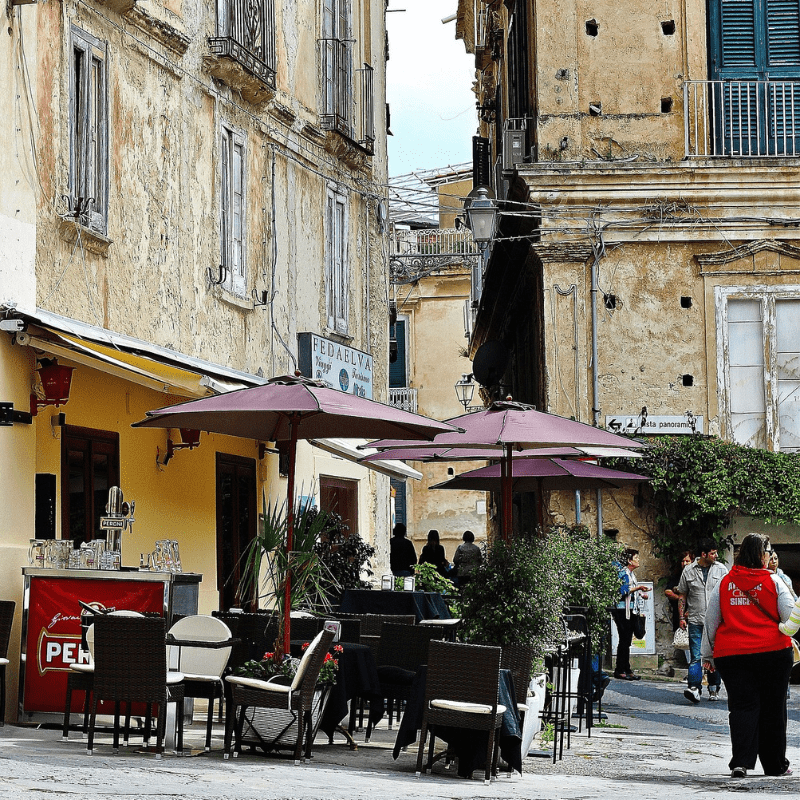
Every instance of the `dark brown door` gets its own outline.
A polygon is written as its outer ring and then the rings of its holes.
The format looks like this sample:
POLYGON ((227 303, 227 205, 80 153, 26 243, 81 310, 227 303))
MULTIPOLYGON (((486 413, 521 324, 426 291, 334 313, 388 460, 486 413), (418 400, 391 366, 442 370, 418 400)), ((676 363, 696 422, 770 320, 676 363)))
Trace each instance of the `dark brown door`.
POLYGON ((336 513, 340 516, 347 527, 347 533, 358 532, 358 482, 330 477, 320 476, 320 506, 322 510, 336 513))
POLYGON ((110 487, 120 485, 119 448, 119 437, 117 433, 65 425, 62 429, 61 473, 61 494, 62 512, 61 538, 74 540, 76 548, 83 542, 104 536, 99 527, 100 517, 104 515, 110 487))
MULTIPOLYGON (((255 538, 257 521, 256 488, 256 460, 218 453, 216 461, 217 574, 220 610, 226 610, 237 605, 236 592, 242 574, 243 560, 250 542, 255 538)), ((243 602, 242 606, 249 611, 255 603, 243 602)))

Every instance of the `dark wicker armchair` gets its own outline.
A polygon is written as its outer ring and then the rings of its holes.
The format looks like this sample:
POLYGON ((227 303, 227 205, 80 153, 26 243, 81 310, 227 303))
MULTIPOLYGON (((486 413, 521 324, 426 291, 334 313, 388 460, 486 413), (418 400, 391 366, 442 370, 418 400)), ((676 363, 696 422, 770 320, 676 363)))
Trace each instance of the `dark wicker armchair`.
MULTIPOLYGON (((390 623, 383 623, 376 657, 377 669, 383 696, 388 702, 388 726, 391 731, 395 709, 399 720, 401 702, 409 700, 412 683, 420 666, 428 663, 429 644, 432 640, 444 640, 444 631, 439 628, 390 623)), ((371 734, 371 724, 368 724, 365 741, 369 741, 371 734)))
POLYGON ((0 601, 0 725, 4 725, 6 702, 5 698, 6 692, 6 668, 9 663, 8 657, 8 650, 16 605, 14 601, 0 601))
MULTIPOLYGON (((318 633, 302 658, 292 685, 237 676, 228 676, 227 681, 232 687, 232 698, 226 718, 225 743, 225 759, 229 759, 234 733, 233 758, 237 757, 241 751, 242 734, 247 708, 279 709, 288 712, 290 723, 279 731, 282 735, 292 724, 296 724, 297 736, 294 745, 294 759, 296 764, 311 757, 313 727, 311 713, 318 676, 334 636, 333 632, 323 630, 318 633), (302 746, 305 738, 305 752, 302 746)), ((277 738, 271 742, 264 740, 260 743, 266 749, 281 747, 277 738)))
POLYGON ((436 726, 442 726, 487 731, 488 735, 485 766, 485 783, 489 783, 491 774, 495 771, 499 741, 497 733, 506 709, 498 703, 500 662, 502 653, 500 648, 440 641, 430 641, 424 708, 417 760, 417 776, 433 766, 436 726), (423 761, 426 737, 430 730, 429 758, 424 768, 423 761))
POLYGON ((106 615, 97 617, 94 623, 94 679, 88 735, 87 754, 93 753, 97 703, 103 700, 113 701, 115 705, 114 744, 115 752, 119 745, 119 704, 138 702, 158 706, 158 719, 156 731, 156 758, 162 758, 167 702, 176 702, 179 708, 176 715, 178 726, 177 750, 181 751, 183 743, 183 697, 182 674, 167 672, 166 620, 160 617, 137 617, 106 615))

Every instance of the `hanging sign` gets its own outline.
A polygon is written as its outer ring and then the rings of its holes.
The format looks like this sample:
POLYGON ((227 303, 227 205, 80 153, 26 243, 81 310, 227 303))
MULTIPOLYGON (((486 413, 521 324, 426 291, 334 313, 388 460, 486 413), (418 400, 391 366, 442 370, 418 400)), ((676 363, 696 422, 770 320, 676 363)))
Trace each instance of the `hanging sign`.
POLYGON ((304 376, 324 382, 335 389, 369 399, 373 398, 373 357, 369 354, 323 337, 313 333, 299 333, 298 340, 299 369, 304 376))

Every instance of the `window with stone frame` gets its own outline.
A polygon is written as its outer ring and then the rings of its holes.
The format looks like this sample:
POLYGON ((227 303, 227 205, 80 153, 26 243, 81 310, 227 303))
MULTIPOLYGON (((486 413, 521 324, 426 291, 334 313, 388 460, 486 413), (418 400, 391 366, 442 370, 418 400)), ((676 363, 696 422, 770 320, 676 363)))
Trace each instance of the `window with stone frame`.
POLYGON ((345 196, 333 188, 329 188, 327 194, 325 228, 325 240, 326 250, 325 259, 326 271, 325 280, 327 323, 329 330, 342 334, 348 334, 348 276, 349 270, 347 241, 348 215, 347 200, 345 196))
POLYGON ((721 333, 719 358, 721 407, 729 438, 739 443, 765 449, 793 452, 800 451, 800 286, 787 287, 718 287, 717 292, 718 329, 721 333))
POLYGON ((246 161, 247 151, 245 134, 223 123, 220 134, 220 220, 221 264, 223 268, 222 287, 235 295, 242 297, 246 296, 246 161))
POLYGON ((77 215, 84 226, 103 235, 107 232, 108 212, 108 95, 107 44, 73 25, 70 38, 69 86, 70 96, 69 119, 69 210, 77 215))

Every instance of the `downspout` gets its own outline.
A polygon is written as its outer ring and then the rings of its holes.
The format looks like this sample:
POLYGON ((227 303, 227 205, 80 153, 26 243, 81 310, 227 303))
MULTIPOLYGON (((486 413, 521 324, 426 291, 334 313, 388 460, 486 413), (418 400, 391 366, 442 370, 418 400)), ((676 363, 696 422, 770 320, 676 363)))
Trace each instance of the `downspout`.
MULTIPOLYGON (((593 257, 591 268, 591 349, 592 355, 591 359, 592 367, 592 423, 595 427, 599 426, 600 409, 599 404, 599 388, 597 314, 597 306, 599 290, 597 276, 599 260, 604 253, 604 244, 600 235, 599 241, 592 243, 593 257)), ((596 492, 597 522, 597 536, 598 540, 602 538, 603 533, 602 490, 598 488, 596 492)))

